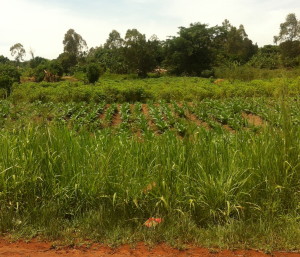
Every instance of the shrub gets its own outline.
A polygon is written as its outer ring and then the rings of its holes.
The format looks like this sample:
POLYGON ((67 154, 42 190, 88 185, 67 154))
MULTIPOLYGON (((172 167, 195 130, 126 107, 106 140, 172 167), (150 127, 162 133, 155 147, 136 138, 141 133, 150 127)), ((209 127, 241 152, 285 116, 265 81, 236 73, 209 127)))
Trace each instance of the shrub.
POLYGON ((41 64, 37 66, 34 70, 34 77, 36 82, 40 82, 44 80, 45 74, 44 70, 48 69, 46 68, 48 67, 44 64, 41 64))
POLYGON ((0 65, 0 89, 4 89, 7 93, 8 94, 10 94, 13 83, 18 82, 20 82, 20 76, 21 76, 17 68, 13 66, 5 64, 4 65, 0 65))
POLYGON ((97 64, 93 63, 89 64, 87 66, 86 72, 87 78, 89 82, 90 83, 94 83, 99 79, 101 71, 101 69, 97 64))

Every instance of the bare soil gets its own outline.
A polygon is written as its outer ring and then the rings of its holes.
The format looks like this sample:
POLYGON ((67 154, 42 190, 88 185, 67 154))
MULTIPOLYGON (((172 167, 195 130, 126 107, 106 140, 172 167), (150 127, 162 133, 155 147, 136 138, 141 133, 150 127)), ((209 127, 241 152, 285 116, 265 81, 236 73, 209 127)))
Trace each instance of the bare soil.
POLYGON ((99 115, 99 119, 102 120, 104 120, 105 114, 106 116, 106 111, 109 107, 111 105, 107 104, 106 104, 104 108, 102 113, 99 115))
POLYGON ((146 104, 142 104, 142 111, 144 115, 148 122, 148 126, 152 129, 151 130, 155 131, 157 130, 155 125, 154 122, 153 122, 149 112, 148 105, 146 104))
POLYGON ((208 130, 210 129, 210 127, 207 123, 200 120, 196 117, 197 116, 191 113, 188 113, 186 116, 187 118, 198 126, 203 127, 208 130))
POLYGON ((228 125, 226 124, 221 126, 223 127, 223 128, 228 131, 232 133, 235 133, 236 131, 228 125))
POLYGON ((120 105, 118 105, 117 110, 118 111, 114 114, 111 125, 113 126, 111 127, 116 127, 120 125, 122 122, 121 116, 120 113, 120 105))
POLYGON ((256 126, 260 126, 264 127, 266 124, 266 123, 262 118, 257 115, 249 113, 242 113, 242 117, 247 120, 249 124, 256 126))
POLYGON ((165 257, 181 257, 185 256, 210 257, 235 257, 239 256, 250 257, 264 257, 268 256, 279 257, 299 257, 300 253, 284 252, 278 252, 266 253, 254 250, 237 250, 233 251, 227 250, 209 249, 191 246, 184 250, 175 249, 165 244, 161 244, 154 247, 150 248, 143 243, 139 243, 134 247, 126 245, 116 248, 111 248, 107 246, 99 244, 90 245, 89 247, 85 246, 79 247, 63 247, 55 248, 51 242, 40 242, 34 240, 28 243, 23 241, 14 242, 12 243, 2 239, 0 239, 0 256, 19 257, 19 256, 30 257, 69 257, 73 256, 94 257, 109 257, 107 256, 121 257, 127 256, 144 257, 158 256, 165 257))

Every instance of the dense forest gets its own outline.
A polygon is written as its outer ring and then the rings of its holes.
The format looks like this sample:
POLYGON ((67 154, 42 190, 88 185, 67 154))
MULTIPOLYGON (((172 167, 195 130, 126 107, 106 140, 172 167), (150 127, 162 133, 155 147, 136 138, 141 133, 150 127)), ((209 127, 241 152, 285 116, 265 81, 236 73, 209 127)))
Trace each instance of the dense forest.
POLYGON ((94 48, 89 49, 85 40, 73 29, 69 29, 64 36, 63 43, 64 51, 55 60, 48 60, 40 56, 36 56, 32 50, 26 51, 21 43, 17 43, 10 48, 14 62, 0 54, 0 89, 2 93, 9 94, 13 83, 20 82, 20 77, 26 80, 38 82, 45 80, 52 82, 59 81, 63 75, 71 76, 84 80, 88 83, 95 83, 104 72, 119 74, 136 74, 140 77, 145 77, 151 72, 160 75, 167 73, 172 75, 229 78, 249 80, 258 77, 252 73, 259 69, 273 70, 282 69, 291 69, 300 65, 300 22, 294 13, 287 15, 286 20, 280 24, 279 34, 274 37, 274 45, 266 45, 260 48, 249 38, 243 25, 236 27, 230 24, 228 20, 224 21, 221 26, 215 26, 211 27, 206 24, 198 23, 193 23, 188 27, 179 27, 178 35, 162 41, 154 35, 148 38, 136 29, 128 29, 123 39, 118 31, 113 30, 104 44, 94 48), (28 61, 23 61, 26 55, 32 58, 28 61))

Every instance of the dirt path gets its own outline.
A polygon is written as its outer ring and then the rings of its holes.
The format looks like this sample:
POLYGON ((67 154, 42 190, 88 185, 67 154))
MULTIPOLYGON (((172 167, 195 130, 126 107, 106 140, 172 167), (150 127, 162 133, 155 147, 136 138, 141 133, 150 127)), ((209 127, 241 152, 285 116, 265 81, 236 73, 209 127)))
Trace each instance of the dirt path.
POLYGON ((73 256, 94 257, 106 257, 110 256, 119 257, 127 256, 144 257, 181 257, 185 256, 210 257, 252 257, 264 257, 268 256, 279 257, 293 257, 300 256, 300 253, 274 252, 271 254, 267 254, 259 251, 251 250, 243 250, 233 251, 225 250, 221 251, 214 249, 208 249, 195 247, 191 247, 185 250, 176 250, 164 244, 157 245, 155 248, 150 249, 142 243, 137 244, 134 248, 127 245, 115 249, 100 245, 93 245, 88 248, 86 247, 73 247, 75 248, 67 247, 58 249, 54 249, 51 243, 33 241, 29 243, 23 242, 22 241, 11 243, 4 240, 0 240, 0 256, 17 257, 21 256, 28 257, 69 257, 73 256))

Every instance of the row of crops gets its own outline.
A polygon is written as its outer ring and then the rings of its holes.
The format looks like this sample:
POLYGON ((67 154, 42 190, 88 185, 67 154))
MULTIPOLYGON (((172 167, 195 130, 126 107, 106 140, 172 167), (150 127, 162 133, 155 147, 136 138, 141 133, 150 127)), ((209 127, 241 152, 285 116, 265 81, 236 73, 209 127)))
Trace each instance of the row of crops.
POLYGON ((143 104, 138 102, 134 104, 125 103, 121 104, 93 103, 44 103, 36 102, 32 104, 25 104, 13 105, 7 101, 0 101, 0 127, 8 127, 31 122, 53 124, 64 124, 76 130, 86 129, 92 131, 108 128, 136 133, 164 133, 167 131, 173 131, 182 136, 190 129, 194 129, 200 127, 220 131, 226 130, 232 132, 248 129, 256 131, 258 128, 268 126, 280 126, 284 111, 288 115, 293 125, 300 125, 300 98, 291 98, 283 100, 264 98, 251 99, 237 98, 224 100, 216 100, 210 99, 199 102, 186 102, 182 103, 174 102, 168 103, 164 101, 155 102, 150 102, 143 104))

